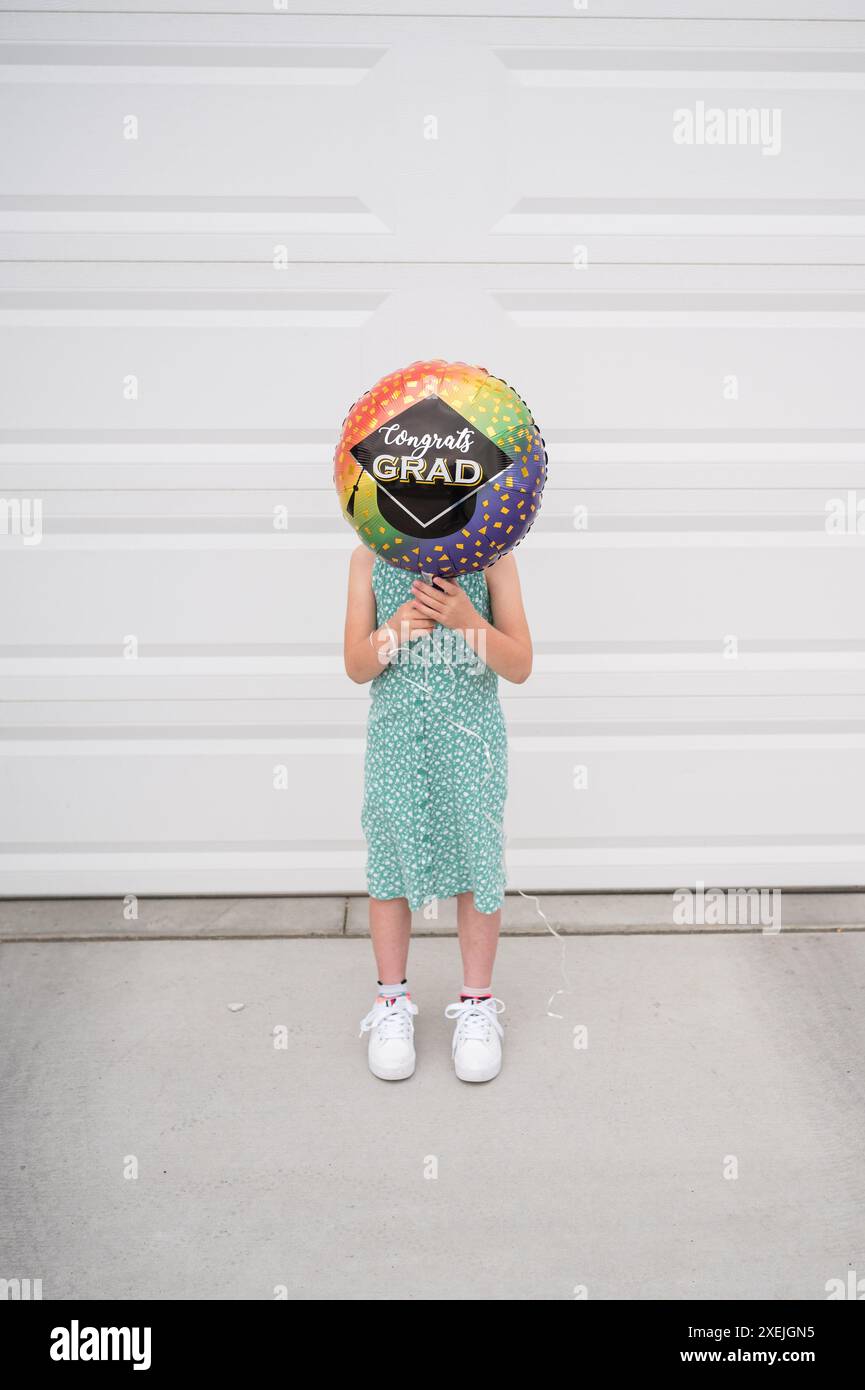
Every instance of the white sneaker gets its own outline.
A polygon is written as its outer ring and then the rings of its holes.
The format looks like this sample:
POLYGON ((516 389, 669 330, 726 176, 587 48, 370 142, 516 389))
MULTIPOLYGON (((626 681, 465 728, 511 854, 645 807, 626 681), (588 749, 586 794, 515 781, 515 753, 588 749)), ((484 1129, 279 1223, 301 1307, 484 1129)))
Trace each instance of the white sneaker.
POLYGON ((392 1002, 378 995, 372 1009, 361 1022, 359 1037, 369 1030, 368 1060, 370 1069, 374 1075, 385 1080, 397 1080, 409 1078, 415 1070, 414 1030, 412 1016, 418 1014, 418 1008, 411 1000, 409 994, 395 997, 392 1002))
POLYGON ((466 1000, 446 1006, 445 1017, 457 1020, 453 1038, 452 1050, 456 1074, 459 1079, 469 1082, 484 1082, 495 1078, 501 1070, 503 1029, 496 1016, 505 1010, 504 1002, 496 998, 490 997, 486 999, 466 1000))

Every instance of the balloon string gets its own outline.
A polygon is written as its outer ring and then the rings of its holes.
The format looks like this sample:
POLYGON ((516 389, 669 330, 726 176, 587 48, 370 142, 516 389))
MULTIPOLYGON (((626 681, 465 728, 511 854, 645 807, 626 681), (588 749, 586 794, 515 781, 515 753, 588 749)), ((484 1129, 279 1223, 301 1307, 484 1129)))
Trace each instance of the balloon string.
MULTIPOLYGON (((480 733, 451 718, 439 708, 438 712, 449 725, 481 742, 488 770, 478 785, 478 802, 481 813, 486 819, 500 838, 502 849, 501 867, 504 884, 506 888, 509 876, 507 861, 507 837, 502 824, 497 823, 483 805, 482 791, 495 772, 489 743, 480 733)), ((538 897, 517 888, 518 893, 535 904, 535 909, 549 931, 561 943, 560 968, 565 987, 554 990, 547 1003, 547 1016, 562 1020, 563 1015, 553 1012, 551 1006, 558 995, 573 993, 566 967, 566 938, 554 928, 541 908, 538 897)), ((435 694, 429 684, 429 651, 430 635, 424 634, 422 638, 425 652, 424 661, 425 681, 422 685, 408 677, 393 664, 391 668, 398 678, 420 690, 429 697, 435 694)), ((443 665, 452 682, 451 699, 455 691, 455 676, 447 655, 443 653, 443 665)), ((401 644, 397 649, 397 654, 406 648, 401 644)))

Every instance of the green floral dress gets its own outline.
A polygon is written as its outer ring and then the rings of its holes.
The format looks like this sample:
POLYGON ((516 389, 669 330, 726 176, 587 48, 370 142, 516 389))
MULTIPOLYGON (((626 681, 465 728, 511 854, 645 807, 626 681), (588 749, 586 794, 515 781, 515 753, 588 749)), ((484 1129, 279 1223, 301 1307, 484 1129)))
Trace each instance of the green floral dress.
MULTIPOLYGON (((367 882, 369 895, 380 900, 406 896, 413 911, 434 900, 472 891, 478 912, 490 913, 502 906, 505 884, 503 815, 507 789, 507 732, 499 700, 497 675, 480 661, 460 633, 437 625, 433 632, 410 641, 372 683, 368 724, 362 825, 368 844, 367 882)), ((395 568, 376 556, 372 576, 379 627, 410 597, 415 574, 395 568)), ((491 622, 490 600, 484 572, 473 572, 456 579, 480 614, 491 622)))

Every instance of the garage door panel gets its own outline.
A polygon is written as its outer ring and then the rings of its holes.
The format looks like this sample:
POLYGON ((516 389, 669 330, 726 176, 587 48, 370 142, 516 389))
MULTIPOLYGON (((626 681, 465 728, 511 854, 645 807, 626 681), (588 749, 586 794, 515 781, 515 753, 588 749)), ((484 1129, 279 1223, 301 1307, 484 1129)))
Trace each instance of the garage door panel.
MULTIPOLYGON (((60 149, 43 133, 29 135, 38 160, 28 167, 17 141, 6 157, 14 187, 60 191, 80 162, 85 176, 74 185, 79 193, 188 195, 190 174, 201 191, 328 193, 361 168, 386 131, 394 151, 415 157, 399 166, 404 182, 421 181, 415 127, 392 116, 420 91, 434 99, 442 117, 442 140, 419 156, 433 166, 447 155, 447 117, 455 139, 467 121, 495 125, 515 158, 492 180, 483 165, 463 193, 478 218, 489 218, 488 196, 496 189, 506 211, 510 195, 524 196, 526 159, 536 188, 579 197, 621 197, 623 187, 653 197, 797 196, 806 186, 814 199, 844 197, 856 175, 844 159, 827 158, 841 116, 855 127, 864 92, 831 90, 861 71, 848 29, 845 51, 821 50, 821 44, 781 47, 776 30, 765 43, 749 25, 729 25, 725 33, 737 47, 724 50, 717 28, 695 25, 656 31, 652 45, 638 42, 638 29, 589 31, 584 20, 548 26, 489 22, 460 28, 456 44, 453 23, 413 21, 282 24, 281 43, 269 26, 155 19, 112 24, 109 17, 85 16, 57 32, 57 50, 27 52, 26 34, 41 32, 38 20, 18 25, 17 81, 8 88, 6 119, 13 129, 47 113, 64 136, 60 149), (781 86, 788 129, 787 158, 736 160, 726 148, 713 163, 671 140, 671 101, 692 99, 695 81, 721 90, 726 103, 741 107, 781 86), (133 90, 135 109, 152 136, 131 161, 120 142, 105 141, 99 162, 86 163, 94 133, 119 115, 110 69, 133 90), (312 123, 327 136, 320 148, 289 136, 312 123), (33 83, 60 66, 64 80, 33 83), (570 155, 564 167, 559 156, 563 140, 570 155), (816 110, 810 88, 822 90, 816 110)), ((386 183, 376 189, 379 206, 397 210, 386 183)))
MULTIPOLYGON (((714 552, 647 549, 639 552, 639 572, 616 551, 581 551, 577 538, 568 550, 544 550, 532 540, 518 551, 522 580, 536 644, 543 654, 642 655, 648 643, 659 643, 665 655, 688 653, 725 661, 725 638, 754 643, 754 655, 787 642, 787 650, 825 652, 832 644, 865 641, 865 621, 860 600, 865 554, 861 549, 777 550, 769 567, 761 551, 714 552)), ((348 547, 322 556, 290 549, 272 553, 241 552, 231 560, 217 552, 39 554, 20 550, 0 555, 0 574, 17 600, 4 625, 6 644, 73 646, 83 655, 111 657, 112 650, 87 651, 88 646, 117 647, 132 632, 143 648, 171 644, 177 657, 194 656, 201 644, 215 644, 227 658, 256 642, 272 649, 261 655, 304 655, 299 644, 341 642, 348 547)), ((141 656, 169 656, 173 653, 142 650, 141 656)))
POLYGON ((856 806, 856 777, 861 774, 864 748, 776 750, 757 747, 705 749, 698 758, 688 751, 625 748, 609 751, 574 747, 567 752, 533 753, 523 762, 523 781, 514 783, 518 794, 509 802, 509 833, 518 838, 536 836, 538 785, 542 788, 545 809, 561 835, 619 844, 623 837, 648 845, 655 840, 736 844, 755 837, 765 842, 778 837, 823 835, 835 845, 847 834, 858 836, 860 856, 865 842, 865 820, 856 806), (834 811, 816 824, 807 810, 817 796, 820 806, 831 791, 834 811), (659 786, 663 786, 667 812, 663 826, 651 823, 659 786), (588 789, 574 790, 574 767, 587 769, 588 789), (693 806, 700 804, 699 826, 694 825, 693 806), (530 797, 528 783, 533 774, 535 791, 530 797))
MULTIPOLYGON (((330 674, 286 678, 295 694, 283 699, 261 693, 264 682, 256 676, 234 682, 233 695, 222 698, 214 692, 219 678, 207 678, 207 694, 195 694, 195 679, 186 682, 191 693, 180 697, 145 694, 146 680, 124 690, 103 677, 96 683, 64 676, 61 698, 39 698, 35 693, 40 687, 51 695, 51 681, 0 679, 0 689, 14 692, 0 707, 0 728, 17 739, 45 736, 71 738, 116 731, 118 737, 171 735, 186 734, 228 738, 290 736, 299 728, 357 733, 364 730, 370 701, 368 689, 356 686, 354 693, 338 694, 339 682, 330 674)), ((808 694, 793 688, 789 678, 782 693, 758 692, 743 697, 719 693, 696 700, 693 692, 652 697, 635 690, 623 695, 584 696, 544 693, 542 681, 532 680, 526 697, 505 685, 500 692, 506 719, 514 736, 537 735, 547 729, 566 737, 609 738, 658 735, 687 742, 699 735, 761 737, 767 742, 805 735, 822 738, 864 732, 862 675, 855 693, 808 694)))
POLYGON ((719 652, 727 636, 761 644, 764 650, 783 640, 803 650, 811 643, 865 636, 865 622, 855 593, 862 579, 865 556, 861 550, 777 550, 769 563, 761 551, 714 552, 654 549, 641 551, 639 561, 625 562, 617 551, 552 551, 531 555, 527 546, 521 573, 538 643, 570 642, 615 644, 620 652, 637 651, 642 642, 663 642, 671 652, 679 642, 708 653, 719 652), (561 605, 570 616, 566 625, 543 599, 544 590, 566 594, 570 603, 561 605))
POLYGON ((315 790, 325 760, 330 766, 328 780, 335 793, 341 766, 350 760, 355 773, 362 756, 360 739, 348 740, 344 750, 333 745, 321 756, 297 742, 271 740, 265 753, 239 741, 237 751, 215 749, 212 742, 190 738, 164 752, 165 739, 152 752, 142 740, 133 752, 116 751, 116 739, 94 751, 75 753, 62 745, 31 756, 25 746, 3 757, 2 775, 10 799, 4 798, 3 840, 27 847, 50 842, 82 845, 128 844, 130 848, 154 846, 182 852, 181 842, 227 851, 235 841, 249 846, 273 840, 288 850, 295 843, 319 839, 325 851, 330 838, 358 840, 359 794, 339 795, 330 806, 315 790), (14 815, 8 803, 27 789, 30 779, 46 801, 32 816, 14 815), (275 788, 274 781, 285 780, 285 790, 275 788))
MULTIPOLYGON (((687 754, 622 751, 588 755, 589 790, 576 792, 571 779, 575 751, 524 752, 517 746, 512 753, 512 780, 507 813, 508 861, 512 883, 534 885, 562 878, 581 887, 601 887, 613 877, 629 887, 669 886, 695 881, 737 884, 732 865, 739 866, 738 885, 760 886, 765 865, 784 866, 780 881, 806 886, 831 875, 833 882, 854 883, 865 843, 865 826, 856 805, 864 749, 820 752, 719 751, 697 762, 687 754), (678 808, 659 826, 652 816, 661 783, 669 789, 664 805, 678 808), (555 826, 539 836, 538 806, 555 826), (831 795, 835 812, 828 819, 821 813, 831 795), (694 804, 700 807, 699 829, 694 824, 694 804)), ((11 891, 32 891, 36 873, 55 891, 99 892, 98 883, 117 885, 126 871, 125 891, 140 891, 174 873, 176 886, 210 874, 213 891, 245 891, 255 870, 270 891, 297 891, 326 874, 331 891, 363 891, 363 844, 356 829, 360 806, 355 793, 344 796, 345 780, 334 755, 320 759, 275 750, 267 755, 212 753, 129 757, 111 752, 85 760, 90 794, 83 802, 80 758, 64 756, 4 759, 3 782, 12 797, 26 785, 44 793, 43 809, 32 823, 3 813, 4 850, 11 891), (281 758, 290 771, 290 792, 272 791, 272 767, 281 758)), ((362 744, 343 755, 357 787, 362 744)))
MULTIPOLYGON (((781 440, 800 429, 816 441, 832 442, 833 431, 865 429, 864 399, 858 387, 863 328, 786 323, 781 312, 765 327, 753 315, 734 328, 721 323, 693 324, 685 312, 678 327, 557 326, 562 300, 553 295, 544 328, 519 324, 484 297, 442 290, 423 334, 412 323, 421 293, 391 295, 375 310, 374 296, 346 289, 315 297, 309 311, 319 324, 260 326, 226 324, 122 328, 14 327, 5 334, 9 359, 1 398, 8 430, 45 430, 45 384, 50 381, 53 431, 84 430, 98 443, 100 428, 143 432, 134 442, 146 444, 146 430, 249 430, 251 444, 260 430, 339 430, 353 391, 359 394, 398 362, 417 360, 438 330, 445 335, 445 347, 465 341, 476 359, 507 368, 554 442, 559 432, 605 432, 625 428, 632 432, 705 431, 757 432, 754 442, 781 440), (725 399, 725 390, 736 390, 739 399, 725 399)), ((260 309, 265 320, 277 306, 260 309)))
MULTIPOLYGON (((177 741, 177 751, 164 752, 165 740, 158 741, 159 751, 117 752, 107 740, 103 750, 87 755, 88 787, 83 787, 81 756, 64 749, 33 754, 25 747, 3 758, 4 803, 2 824, 4 840, 27 846, 49 838, 79 843, 154 839, 170 846, 179 838, 222 845, 275 838, 286 844, 322 837, 357 839, 358 799, 335 794, 342 783, 342 764, 351 759, 353 772, 362 756, 361 739, 331 740, 329 752, 305 751, 296 740, 273 738, 261 753, 238 741, 231 751, 214 752, 208 739, 177 741), (9 803, 31 778, 41 785, 47 800, 37 816, 16 813, 9 803), (274 769, 284 769, 289 791, 274 790, 274 769), (312 795, 318 778, 334 791, 332 797, 312 795), (159 807, 159 834, 154 834, 153 808, 159 807), (189 750, 196 741, 203 746, 193 757, 189 750)), ((672 790, 667 800, 674 809, 661 838, 734 842, 752 837, 822 836, 837 844, 849 837, 865 838, 865 823, 856 786, 865 749, 801 750, 792 758, 783 750, 719 749, 698 761, 688 752, 586 748, 538 748, 515 745, 507 816, 509 836, 546 842, 564 837, 616 841, 626 836, 648 846, 660 833, 651 816, 660 783, 672 790), (834 815, 806 827, 808 802, 833 791, 834 815), (545 811, 554 818, 557 835, 537 836, 538 785, 545 811), (574 768, 588 768, 588 789, 574 790, 574 768), (706 810, 701 778, 712 784, 711 804, 706 810), (698 832, 692 819, 695 798, 702 808, 698 832), (741 799, 742 781, 749 783, 749 798, 741 799)))

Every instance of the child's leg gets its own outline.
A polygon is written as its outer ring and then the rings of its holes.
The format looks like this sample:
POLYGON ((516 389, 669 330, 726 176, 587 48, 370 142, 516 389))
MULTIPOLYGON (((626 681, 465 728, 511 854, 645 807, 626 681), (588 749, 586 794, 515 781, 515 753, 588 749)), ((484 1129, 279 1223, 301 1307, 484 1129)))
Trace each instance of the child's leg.
POLYGON ((369 897, 369 924, 379 981, 392 984, 403 981, 407 974, 407 961, 411 929, 411 915, 407 898, 380 900, 369 897))
POLYGON ((459 1001, 445 1008, 446 1018, 457 1019, 452 1044, 455 1073, 462 1082, 485 1082, 494 1079, 501 1069, 503 1031, 497 1016, 505 1006, 491 995, 492 975, 501 921, 501 911, 485 914, 476 911, 473 892, 457 895, 458 926, 464 979, 459 1001))
POLYGON ((369 900, 369 923, 378 974, 379 990, 372 1009, 361 1023, 361 1035, 369 1031, 368 1058, 370 1070, 379 1078, 390 1081, 402 1080, 411 1076, 415 1068, 414 1030, 412 1018, 418 1011, 406 990, 406 968, 411 926, 411 915, 407 898, 380 900, 371 896, 369 900))
POLYGON ((478 912, 475 906, 473 892, 457 895, 458 932, 463 965, 463 985, 465 991, 487 992, 491 988, 493 971, 501 923, 501 910, 486 914, 478 912))

